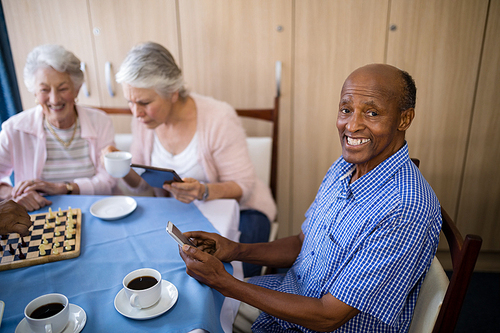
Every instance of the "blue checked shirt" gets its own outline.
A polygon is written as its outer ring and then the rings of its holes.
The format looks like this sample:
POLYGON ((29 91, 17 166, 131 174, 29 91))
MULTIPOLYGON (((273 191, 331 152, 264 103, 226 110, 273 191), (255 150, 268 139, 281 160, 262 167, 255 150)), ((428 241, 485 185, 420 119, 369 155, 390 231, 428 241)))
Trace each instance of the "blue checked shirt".
MULTIPOLYGON (((418 169, 409 158, 407 144, 403 148, 365 175, 351 184, 349 182, 355 167, 340 158, 329 169, 312 204, 308 210, 302 228, 305 237, 300 254, 286 276, 275 275, 252 278, 252 283, 283 292, 318 298, 328 293, 345 303, 357 309, 361 312, 335 332, 407 332, 409 327, 420 287, 436 251, 442 222, 438 199, 418 169)), ((305 328, 262 313, 251 328, 255 332, 313 332, 305 328)))

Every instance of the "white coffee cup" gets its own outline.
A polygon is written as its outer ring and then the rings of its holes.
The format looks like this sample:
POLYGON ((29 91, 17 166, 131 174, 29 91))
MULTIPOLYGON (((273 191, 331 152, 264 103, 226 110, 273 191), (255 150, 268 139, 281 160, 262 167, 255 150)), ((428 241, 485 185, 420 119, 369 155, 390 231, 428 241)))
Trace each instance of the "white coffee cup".
POLYGON ((32 332, 39 333, 59 333, 63 331, 69 322, 69 302, 66 296, 58 293, 54 293, 52 294, 46 294, 36 298, 29 303, 25 308, 24 313, 25 318, 32 332), (56 313, 53 313, 55 309, 47 310, 47 305, 54 303, 63 304, 63 309, 56 313), (43 310, 42 306, 46 306, 45 311, 41 311, 50 316, 43 318, 35 318, 31 317, 38 308, 39 311, 43 310))
POLYGON ((157 270, 149 268, 143 268, 131 272, 125 276, 122 283, 127 297, 129 300, 131 306, 135 308, 147 308, 152 306, 158 302, 161 296, 161 291, 162 279, 161 275, 157 270), (136 289, 137 284, 144 284, 140 287, 149 286, 144 278, 145 277, 151 277, 157 280, 155 284, 145 289, 136 289), (136 283, 136 287, 133 286, 134 282, 136 283))
POLYGON ((125 176, 129 173, 132 156, 132 154, 128 152, 122 151, 116 151, 108 153, 104 156, 104 163, 106 171, 112 176, 116 178, 121 178, 125 176))

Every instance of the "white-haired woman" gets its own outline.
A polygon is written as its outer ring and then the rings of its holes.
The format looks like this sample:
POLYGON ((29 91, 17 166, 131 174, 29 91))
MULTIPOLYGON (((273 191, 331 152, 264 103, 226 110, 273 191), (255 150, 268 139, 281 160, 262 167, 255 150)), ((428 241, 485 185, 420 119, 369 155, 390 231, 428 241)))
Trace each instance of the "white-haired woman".
MULTIPOLYGON (((122 84, 124 95, 128 102, 133 114, 132 128, 133 138, 131 149, 133 163, 173 169, 183 178, 184 182, 175 182, 170 185, 164 183, 163 188, 181 202, 189 203, 195 200, 209 200, 227 198, 233 198, 239 201, 241 210, 240 219, 241 242, 264 242, 268 240, 271 221, 276 216, 276 206, 268 186, 258 179, 248 153, 245 132, 235 111, 229 104, 211 98, 188 92, 185 87, 182 73, 169 51, 157 43, 148 42, 134 47, 128 54, 116 76, 117 82, 122 84)), ((132 191, 144 191, 150 186, 132 169, 129 174, 123 178, 132 191)), ((255 266, 244 265, 245 276, 258 274, 261 269, 255 266)))
POLYGON ((0 199, 12 199, 31 211, 52 204, 44 195, 67 194, 111 194, 116 181, 109 176, 100 162, 101 151, 107 146, 114 143, 114 132, 112 121, 104 112, 75 105, 75 101, 83 81, 83 74, 80 68, 80 61, 74 54, 57 45, 43 45, 35 48, 28 55, 24 70, 24 81, 29 91, 35 94, 37 106, 13 116, 3 123, 0 135, 0 179, 10 175, 14 171, 15 185, 13 189, 8 183, 0 183, 0 199))

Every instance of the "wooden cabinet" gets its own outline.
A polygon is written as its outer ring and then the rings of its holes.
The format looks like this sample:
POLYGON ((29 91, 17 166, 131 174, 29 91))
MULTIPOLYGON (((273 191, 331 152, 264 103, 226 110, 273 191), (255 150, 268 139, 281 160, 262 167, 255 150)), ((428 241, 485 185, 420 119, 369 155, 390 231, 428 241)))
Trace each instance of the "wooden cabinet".
POLYGON ((500 93, 500 45, 499 41, 500 31, 500 0, 493 0, 490 5, 478 81, 473 110, 469 143, 467 147, 462 189, 458 206, 457 224, 462 232, 479 234, 483 239, 482 251, 500 251, 500 179, 498 175, 500 168, 500 130, 500 93))
MULTIPOLYGON (((290 127, 292 48, 292 4, 289 0, 269 1, 265 0, 253 1, 215 0, 210 1, 200 0, 184 0, 179 2, 179 15, 182 51, 182 65, 185 79, 192 91, 227 102, 236 108, 272 108, 276 94, 275 65, 276 61, 282 61, 280 112, 278 178, 278 208, 281 234, 288 235, 288 228, 290 200, 290 127)), ((254 123, 245 124, 249 135, 268 135, 271 128, 254 123)))
POLYGON ((478 1, 460 0, 392 0, 389 21, 392 28, 388 32, 387 62, 409 72, 416 81, 417 97, 415 118, 407 133, 410 155, 421 160, 420 169, 435 191, 443 206, 455 221, 458 198, 460 191, 471 116, 480 61, 481 47, 489 0, 478 1))
MULTIPOLYGON (((36 46, 43 44, 59 44, 71 51, 85 63, 86 71, 86 80, 89 96, 82 89, 78 97, 80 104, 106 106, 126 106, 121 89, 115 82, 114 76, 126 54, 136 43, 147 41, 155 41, 161 43, 171 51, 174 57, 178 58, 178 37, 175 0, 77 0, 73 1, 59 0, 43 1, 21 0, 2 0, 17 76, 21 78, 27 54, 36 46), (106 78, 106 66, 108 62, 110 70, 106 78)), ((25 109, 35 105, 33 96, 20 83, 21 98, 25 109)))
POLYGON ((127 53, 133 46, 141 42, 152 41, 160 43, 170 51, 177 61, 179 57, 177 21, 175 0, 123 0, 119 1, 109 0, 88 0, 95 47, 96 69, 101 97, 100 106, 124 106, 128 105, 123 96, 122 89, 115 81, 115 75, 127 53), (106 77, 106 66, 110 66, 110 74, 106 77))
POLYGON ((382 0, 330 1, 320 0, 296 1, 295 18, 295 59, 293 113, 293 160, 292 181, 293 197, 292 204, 293 227, 290 233, 295 235, 299 232, 307 209, 314 199, 320 184, 329 167, 342 154, 336 123, 341 88, 346 77, 356 68, 369 63, 384 63, 384 57, 388 1, 382 0))
POLYGON ((23 82, 23 70, 28 53, 36 46, 44 44, 59 44, 70 50, 84 63, 86 68, 86 84, 90 93, 89 97, 85 96, 83 88, 79 95, 79 101, 84 104, 99 105, 100 101, 93 47, 93 39, 90 33, 91 29, 87 0, 68 1, 64 0, 42 1, 20 0, 2 0, 2 4, 11 47, 23 106, 24 110, 35 106, 35 99, 33 94, 28 92, 23 82))

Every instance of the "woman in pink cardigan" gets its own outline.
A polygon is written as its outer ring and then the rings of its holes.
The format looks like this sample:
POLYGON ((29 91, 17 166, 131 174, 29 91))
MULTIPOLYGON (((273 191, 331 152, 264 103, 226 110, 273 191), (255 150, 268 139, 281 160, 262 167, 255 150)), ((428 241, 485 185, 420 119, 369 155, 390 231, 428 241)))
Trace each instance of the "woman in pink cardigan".
POLYGON ((15 187, 5 182, 0 182, 0 200, 11 199, 23 206, 30 211, 52 204, 44 195, 67 194, 111 194, 116 181, 106 171, 100 162, 100 155, 103 148, 114 143, 114 131, 111 118, 101 111, 76 105, 75 101, 84 79, 80 66, 80 60, 71 52, 58 45, 42 45, 33 49, 28 56, 24 70, 24 80, 27 88, 36 98, 37 106, 14 115, 4 122, 0 134, 0 180, 14 173, 15 187))
MULTIPOLYGON (((159 44, 149 42, 134 47, 128 54, 116 76, 117 82, 122 84, 124 95, 128 102, 133 114, 132 128, 133 138, 131 149, 133 163, 173 169, 182 177, 184 182, 175 182, 170 185, 164 183, 163 188, 179 201, 189 203, 195 200, 208 200, 230 198, 238 200, 240 207, 240 241, 245 243, 266 242, 269 236, 270 222, 276 216, 276 206, 269 188, 257 177, 248 153, 245 132, 235 111, 229 104, 207 97, 195 94, 189 94, 185 88, 181 72, 169 51, 159 44)), ((123 179, 130 191, 137 193, 147 191, 150 186, 132 169, 123 179)), ((245 276, 257 275, 261 270, 258 266, 244 266, 245 276)))

